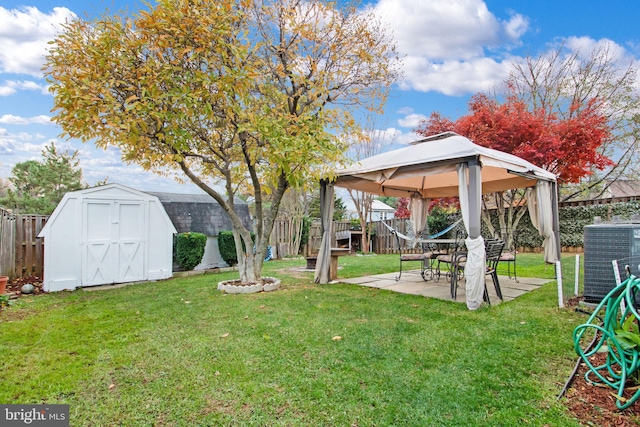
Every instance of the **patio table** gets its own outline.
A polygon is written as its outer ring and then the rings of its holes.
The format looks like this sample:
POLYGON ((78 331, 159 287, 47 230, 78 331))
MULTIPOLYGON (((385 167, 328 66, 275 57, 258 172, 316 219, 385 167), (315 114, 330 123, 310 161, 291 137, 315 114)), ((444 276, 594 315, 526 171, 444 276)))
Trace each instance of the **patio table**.
MULTIPOLYGON (((446 248, 447 252, 449 252, 450 247, 454 246, 456 242, 456 239, 450 238, 432 238, 430 239, 417 239, 414 241, 418 244, 424 244, 428 245, 433 244, 437 246, 437 251, 432 252, 437 255, 442 249, 446 248)), ((421 274, 424 280, 434 279, 437 274, 439 280, 439 271, 434 272, 433 267, 435 257, 428 260, 424 258, 423 262, 421 274)))

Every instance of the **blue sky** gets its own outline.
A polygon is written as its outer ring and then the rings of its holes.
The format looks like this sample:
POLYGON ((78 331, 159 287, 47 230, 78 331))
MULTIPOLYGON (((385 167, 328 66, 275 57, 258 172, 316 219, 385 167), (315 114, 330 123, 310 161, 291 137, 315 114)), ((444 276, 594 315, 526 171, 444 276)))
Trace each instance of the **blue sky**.
MULTIPOLYGON (((621 64, 640 59, 640 33, 637 26, 640 19, 640 3, 636 0, 561 0, 525 0, 521 1, 489 0, 370 0, 366 4, 387 21, 395 36, 401 53, 405 55, 404 66, 405 79, 393 89, 384 116, 378 122, 381 129, 398 143, 406 143, 416 138, 411 132, 420 120, 437 111, 454 119, 466 113, 466 104, 472 94, 495 87, 507 76, 512 64, 527 55, 539 55, 561 42, 585 52, 601 43, 611 43, 618 53, 621 64)), ((39 159, 42 148, 52 141, 61 149, 79 150, 86 181, 91 185, 104 178, 142 190, 154 191, 198 192, 194 186, 177 184, 174 180, 142 171, 137 165, 122 165, 117 149, 99 150, 90 144, 60 139, 60 129, 49 121, 53 99, 46 91, 46 83, 40 73, 48 40, 52 39, 58 25, 70 16, 93 17, 103 14, 107 10, 137 10, 144 6, 142 1, 98 0, 79 1, 73 0, 3 0, 0 6, 0 178, 8 178, 15 163, 31 159, 39 159)))

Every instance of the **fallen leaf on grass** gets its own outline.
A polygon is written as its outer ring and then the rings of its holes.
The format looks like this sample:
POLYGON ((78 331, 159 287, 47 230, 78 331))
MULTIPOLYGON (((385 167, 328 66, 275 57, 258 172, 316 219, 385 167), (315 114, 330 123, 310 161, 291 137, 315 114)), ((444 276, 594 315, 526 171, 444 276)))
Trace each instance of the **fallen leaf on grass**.
POLYGON ((109 385, 108 388, 108 389, 112 389, 115 388, 115 383, 114 385, 113 383, 109 385))
POLYGON ((229 336, 230 334, 231 333, 227 333, 223 334, 219 337, 224 338, 225 338, 229 336))
POLYGON ((190 301, 185 301, 185 304, 190 304, 190 301))
POLYGON ((340 336, 334 336, 332 339, 332 340, 337 341, 342 340, 342 337, 340 336))

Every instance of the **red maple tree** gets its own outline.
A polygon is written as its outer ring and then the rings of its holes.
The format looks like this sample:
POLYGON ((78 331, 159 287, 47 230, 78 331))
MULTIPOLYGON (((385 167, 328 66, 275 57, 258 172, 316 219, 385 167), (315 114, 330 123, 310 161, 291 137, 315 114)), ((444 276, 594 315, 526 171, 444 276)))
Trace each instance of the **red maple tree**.
POLYGON ((408 218, 411 216, 410 211, 408 208, 409 200, 408 198, 399 198, 397 203, 397 207, 395 212, 394 213, 394 217, 397 218, 408 218))
POLYGON ((512 96, 508 96, 505 102, 501 103, 483 94, 475 94, 469 102, 469 114, 453 121, 435 112, 414 131, 419 134, 427 136, 447 131, 453 131, 472 140, 479 145, 513 154, 549 171, 556 174, 560 183, 575 183, 590 173, 592 166, 601 170, 613 164, 610 159, 597 150, 611 138, 611 131, 606 118, 597 108, 597 104, 595 98, 580 109, 577 105, 573 105, 568 119, 560 119, 554 114, 549 114, 541 110, 530 112, 525 103, 512 96))

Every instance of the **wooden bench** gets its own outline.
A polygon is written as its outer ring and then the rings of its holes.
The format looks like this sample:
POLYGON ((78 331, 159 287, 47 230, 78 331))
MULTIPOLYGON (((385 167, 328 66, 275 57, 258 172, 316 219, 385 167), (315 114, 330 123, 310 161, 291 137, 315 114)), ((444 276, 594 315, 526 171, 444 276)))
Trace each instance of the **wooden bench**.
POLYGON ((349 248, 331 248, 331 254, 329 274, 329 279, 332 281, 337 279, 338 261, 339 256, 347 255, 351 252, 349 248))
MULTIPOLYGON (((347 255, 351 252, 349 248, 331 248, 331 253, 329 275, 329 280, 337 280, 338 260, 339 256, 347 255)), ((317 256, 306 257, 306 263, 307 261, 306 269, 313 270, 316 268, 317 256)))

